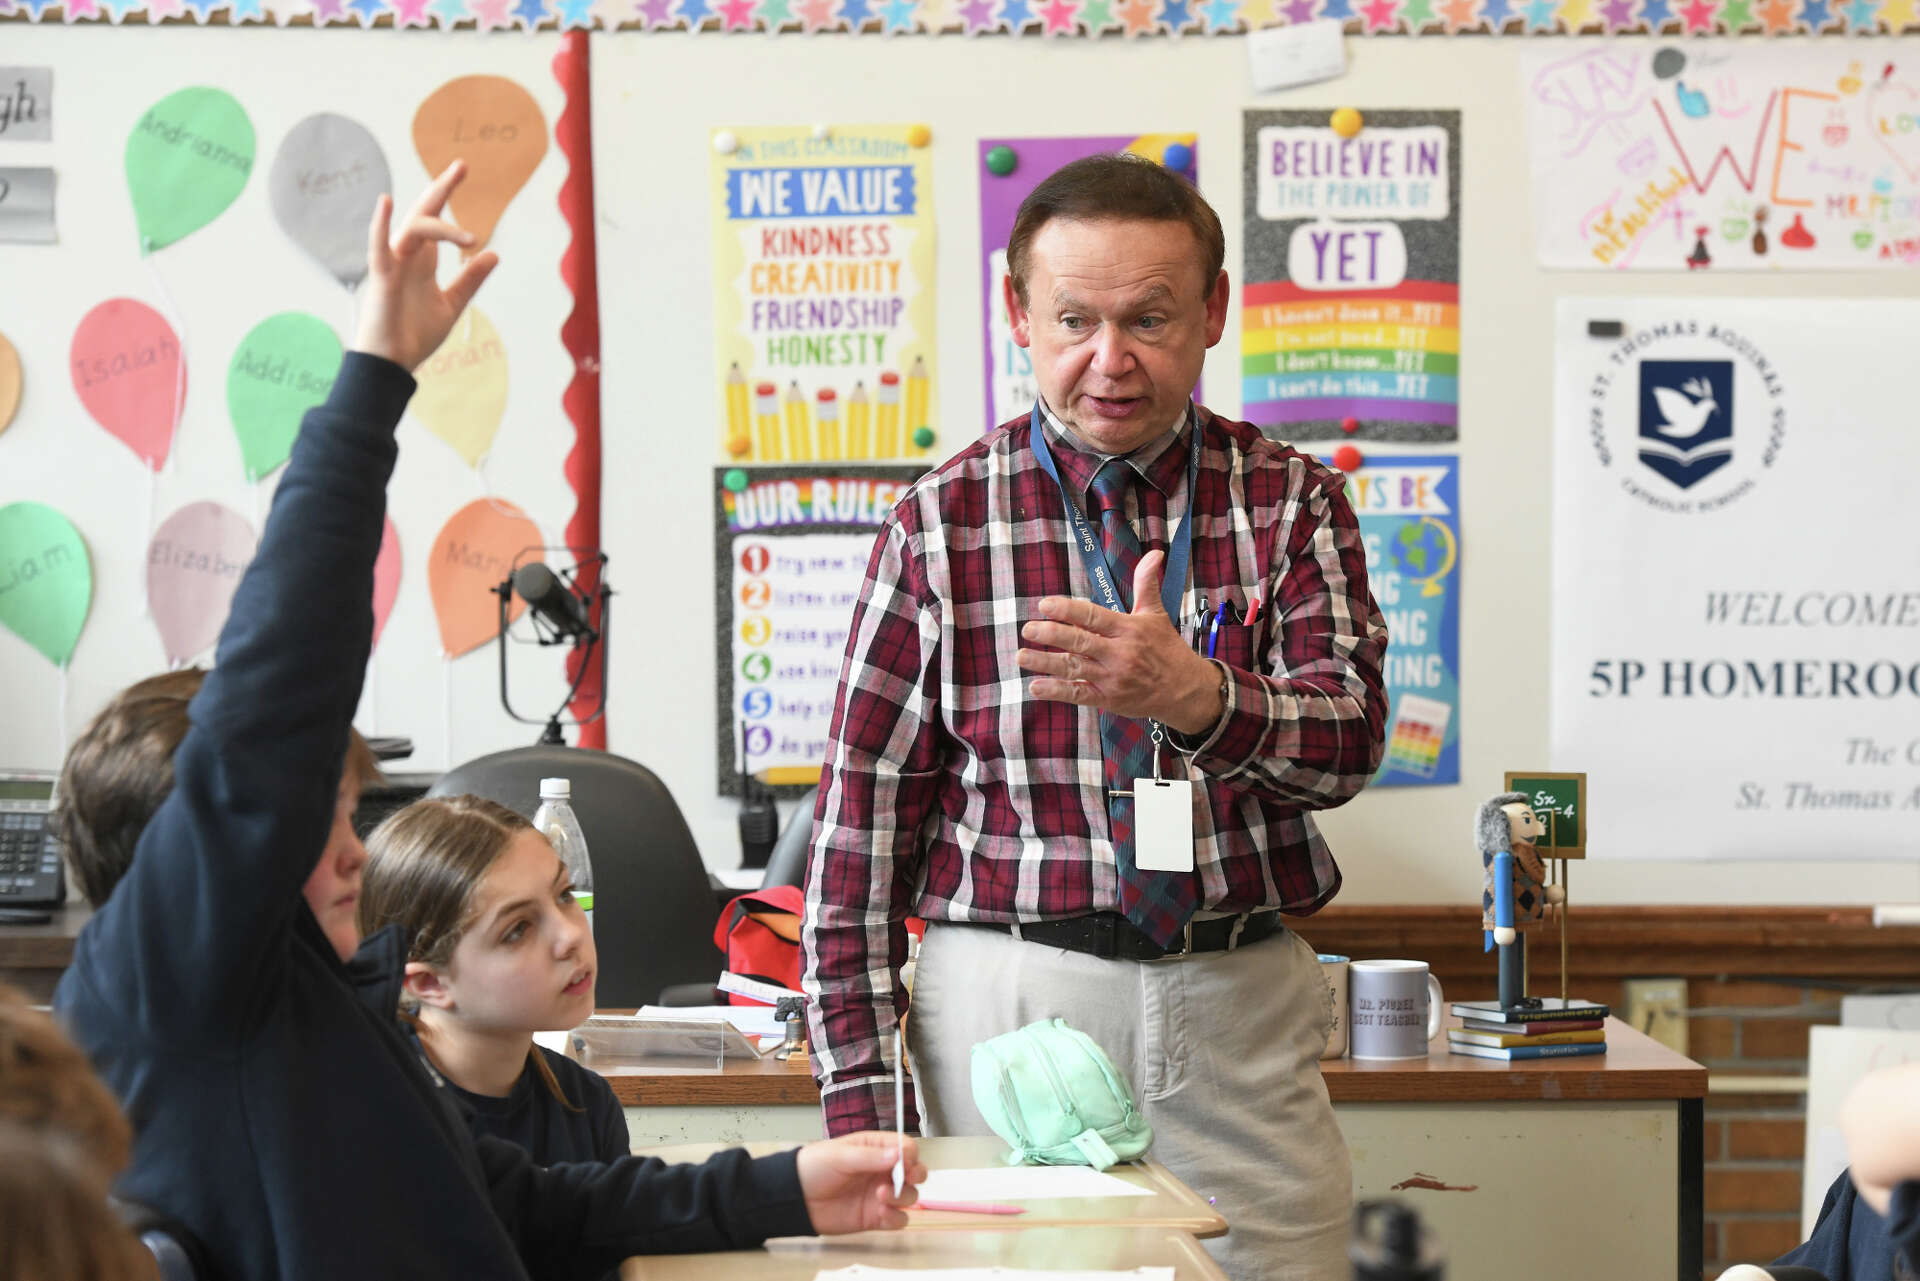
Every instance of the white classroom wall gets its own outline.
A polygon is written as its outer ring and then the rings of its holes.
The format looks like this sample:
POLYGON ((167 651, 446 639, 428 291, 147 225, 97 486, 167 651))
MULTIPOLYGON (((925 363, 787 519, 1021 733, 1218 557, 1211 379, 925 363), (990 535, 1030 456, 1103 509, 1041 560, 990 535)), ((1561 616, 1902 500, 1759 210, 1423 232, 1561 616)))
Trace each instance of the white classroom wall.
MULTIPOLYGON (((1463 113, 1461 786, 1373 791, 1322 820, 1347 877, 1341 902, 1474 902, 1480 889, 1470 816, 1509 768, 1546 766, 1552 300, 1573 294, 1912 295, 1909 274, 1551 275, 1534 265, 1519 70, 1522 39, 1350 39, 1347 78, 1282 94, 1250 94, 1241 40, 1197 37, 1150 41, 628 34, 592 40, 604 377, 604 532, 616 602, 610 746, 655 768, 676 795, 711 867, 737 862, 736 803, 715 794, 712 506, 717 406, 712 369, 708 130, 725 125, 921 120, 932 127, 939 254, 942 448, 960 448, 980 424, 977 137, 1197 130, 1201 184, 1228 226, 1228 269, 1239 284, 1240 112, 1246 106, 1460 107, 1463 113)), ((118 159, 126 130, 144 106, 181 84, 216 83, 240 96, 260 133, 260 167, 235 210, 160 258, 169 288, 186 314, 193 374, 176 475, 161 477, 161 514, 189 498, 215 497, 251 514, 220 392, 233 344, 257 318, 288 307, 310 308, 348 330, 344 295, 286 243, 266 211, 264 168, 285 128, 313 110, 355 114, 379 134, 402 193, 424 177, 405 132, 414 104, 446 77, 482 69, 515 75, 555 114, 551 36, 327 31, 21 27, 4 27, 0 62, 55 65, 63 116, 52 148, 0 143, 0 164, 58 164, 63 245, 56 255, 0 245, 0 324, 26 359, 29 403, 0 444, 0 502, 36 497, 64 509, 88 535, 100 581, 67 696, 74 725, 111 690, 160 664, 159 644, 138 609, 139 478, 133 457, 86 419, 65 379, 65 342, 87 307, 116 292, 151 297, 133 243, 118 159), (99 222, 111 225, 98 250, 78 251, 99 222)), ((572 506, 557 472, 571 438, 557 404, 566 376, 558 261, 566 238, 552 199, 565 170, 554 150, 500 226, 503 267, 481 302, 501 326, 513 367, 512 402, 488 474, 555 536, 572 506)), ((408 423, 394 500, 408 559, 400 599, 377 659, 380 709, 361 728, 413 736, 421 769, 445 764, 442 677, 421 560, 439 521, 479 490, 452 453, 408 423)), ((1920 898, 1913 866, 1837 864, 1810 850, 1807 863, 1676 865, 1618 861, 1581 866, 1571 877, 1576 900, 1633 903, 1874 902, 1920 898)), ((52 766, 58 758, 53 669, 9 634, 0 635, 0 763, 52 766)), ((533 739, 498 712, 490 651, 453 664, 453 759, 533 739)), ((1237 413, 1237 326, 1232 324, 1206 370, 1213 409, 1237 413)), ((1627 799, 1594 794, 1594 823, 1630 823, 1627 799)))

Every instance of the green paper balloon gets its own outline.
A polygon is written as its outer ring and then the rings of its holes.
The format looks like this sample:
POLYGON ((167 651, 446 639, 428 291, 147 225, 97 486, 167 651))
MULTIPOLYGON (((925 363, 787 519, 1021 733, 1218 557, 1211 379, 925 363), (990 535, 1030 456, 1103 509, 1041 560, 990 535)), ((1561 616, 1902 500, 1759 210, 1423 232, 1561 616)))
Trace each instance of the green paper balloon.
POLYGON ((255 326, 240 343, 228 365, 227 404, 249 482, 257 481, 286 462, 305 412, 325 400, 343 360, 343 347, 331 327, 308 313, 288 312, 273 316, 255 326))
POLYGON ((67 518, 52 508, 36 502, 18 502, 0 507, 0 623, 25 640, 57 666, 64 667, 70 659, 85 622, 92 596, 91 564, 84 540, 67 518))
POLYGON ((233 202, 245 185, 255 160, 255 132, 243 107, 226 91, 196 86, 175 92, 148 109, 134 127, 126 143, 124 165, 143 253, 164 247, 207 225, 233 202))
POLYGON ((745 470, 738 468, 730 468, 723 474, 722 484, 728 491, 736 494, 742 492, 748 485, 748 478, 745 470))

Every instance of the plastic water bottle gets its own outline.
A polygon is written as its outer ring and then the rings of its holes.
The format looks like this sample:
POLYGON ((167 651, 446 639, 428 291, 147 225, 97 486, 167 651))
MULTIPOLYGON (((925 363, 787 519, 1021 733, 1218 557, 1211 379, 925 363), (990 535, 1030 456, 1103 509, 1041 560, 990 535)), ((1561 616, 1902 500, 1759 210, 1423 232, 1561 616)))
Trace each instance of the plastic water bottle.
POLYGON ((540 782, 541 803, 532 820, 534 827, 547 838, 569 871, 575 899, 584 911, 591 930, 595 904, 593 871, 584 835, 570 803, 570 780, 565 778, 546 778, 540 782))

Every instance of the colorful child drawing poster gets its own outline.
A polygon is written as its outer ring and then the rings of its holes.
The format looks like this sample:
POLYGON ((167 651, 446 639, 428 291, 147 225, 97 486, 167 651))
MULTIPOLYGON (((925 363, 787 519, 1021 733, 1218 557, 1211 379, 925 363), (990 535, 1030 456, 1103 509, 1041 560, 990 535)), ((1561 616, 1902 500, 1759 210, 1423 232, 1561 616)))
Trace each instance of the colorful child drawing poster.
MULTIPOLYGON (((1197 180, 1197 134, 1160 134, 1070 138, 992 138, 979 143, 985 387, 986 431, 1030 412, 1037 396, 1029 352, 1014 343, 1002 283, 1007 273, 1007 248, 1019 206, 1038 184, 1067 163, 1093 155, 1126 152, 1162 163, 1191 182, 1197 180)), ((1195 400, 1202 399, 1196 386, 1195 400)))
POLYGON ((1560 268, 1691 271, 1884 268, 1920 266, 1920 58, 1885 59, 1894 46, 1814 42, 1772 48, 1689 42, 1580 43, 1525 55, 1521 69, 1529 119, 1538 254, 1544 266, 1560 268))
POLYGON ((930 155, 925 127, 900 125, 718 129, 712 139, 717 404, 723 406, 719 453, 729 461, 758 463, 927 458, 936 441, 935 244, 930 155))
POLYGON ((1458 499, 1458 458, 1441 455, 1375 455, 1348 477, 1347 495, 1358 518, 1366 549, 1369 584, 1386 620, 1391 640, 1384 670, 1390 699, 1386 756, 1373 785, 1449 784, 1459 782, 1459 653, 1460 523, 1458 499))
POLYGON ((1439 442, 1458 438, 1460 112, 1366 110, 1359 131, 1343 138, 1325 110, 1247 110, 1244 128, 1243 402, 1245 417, 1279 439, 1298 440, 1358 439, 1439 442))
POLYGON ((786 466, 719 469, 715 495, 716 555, 726 570, 716 578, 719 786, 721 795, 740 795, 740 770, 771 780, 777 794, 795 796, 816 782, 824 758, 851 621, 879 525, 922 469, 899 465, 831 468, 786 466))

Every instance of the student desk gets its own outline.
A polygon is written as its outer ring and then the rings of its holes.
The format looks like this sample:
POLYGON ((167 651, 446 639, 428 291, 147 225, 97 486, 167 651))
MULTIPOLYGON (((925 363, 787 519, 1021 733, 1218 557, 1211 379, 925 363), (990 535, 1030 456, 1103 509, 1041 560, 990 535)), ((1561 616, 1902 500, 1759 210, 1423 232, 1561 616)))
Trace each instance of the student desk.
MULTIPOLYGON (((1021 1201, 1027 1212, 1020 1215, 991 1215, 910 1209, 906 1235, 944 1235, 954 1232, 1007 1232, 1039 1228, 1093 1228, 1166 1229, 1201 1237, 1222 1236, 1228 1229, 1227 1221, 1202 1198, 1158 1162, 1149 1158, 1110 1169, 1107 1173, 1151 1192, 1148 1196, 1063 1198, 1021 1201)), ((1008 1146, 995 1136, 919 1139, 920 1157, 929 1169, 975 1169, 1001 1165, 1008 1146)), ((644 1153, 671 1162, 701 1161, 727 1145, 707 1143, 661 1147, 644 1153)), ((782 1142, 756 1141, 744 1145, 754 1155, 767 1155, 792 1145, 782 1142)))
MULTIPOLYGON (((1608 1021, 1606 1055, 1512 1063, 1447 1055, 1443 1045, 1424 1059, 1389 1062, 1326 1061, 1322 1066, 1330 1097, 1353 1156, 1356 1197, 1403 1197, 1439 1232, 1451 1258, 1450 1274, 1482 1281, 1533 1281, 1543 1275, 1574 1281, 1673 1276, 1698 1281, 1702 1266, 1705 1069, 1615 1020, 1608 1021)), ((609 1078, 626 1111, 636 1151, 685 1142, 802 1141, 822 1135, 817 1097, 804 1061, 764 1059, 719 1073, 622 1076, 609 1078)))
POLYGON ((635 1257, 621 1268, 621 1281, 709 1281, 717 1275, 740 1281, 809 1281, 819 1271, 858 1264, 879 1268, 916 1269, 997 1267, 1044 1270, 1127 1270, 1139 1267, 1173 1267, 1175 1281, 1228 1281, 1191 1235, 1168 1228, 1103 1228, 1044 1229, 1013 1232, 869 1233, 829 1238, 800 1238, 775 1241, 760 1250, 695 1255, 635 1257))

